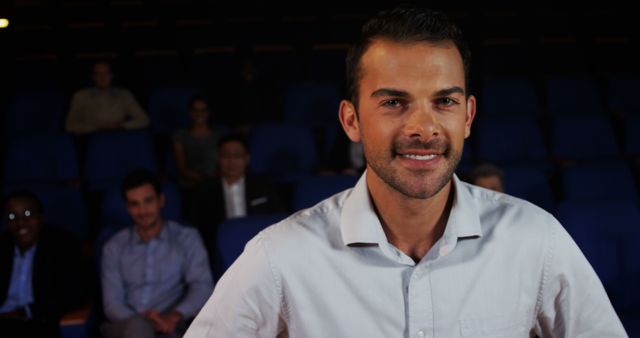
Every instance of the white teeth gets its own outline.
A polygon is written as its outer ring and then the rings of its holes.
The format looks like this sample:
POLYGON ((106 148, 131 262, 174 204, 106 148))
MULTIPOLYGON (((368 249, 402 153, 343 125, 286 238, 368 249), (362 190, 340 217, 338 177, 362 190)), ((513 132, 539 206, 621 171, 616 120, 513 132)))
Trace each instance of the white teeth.
POLYGON ((25 235, 29 233, 29 230, 25 228, 23 228, 18 231, 19 235, 25 235))
POLYGON ((401 155, 406 158, 408 158, 416 160, 429 160, 433 159, 438 155, 433 154, 427 155, 420 155, 406 154, 401 155))

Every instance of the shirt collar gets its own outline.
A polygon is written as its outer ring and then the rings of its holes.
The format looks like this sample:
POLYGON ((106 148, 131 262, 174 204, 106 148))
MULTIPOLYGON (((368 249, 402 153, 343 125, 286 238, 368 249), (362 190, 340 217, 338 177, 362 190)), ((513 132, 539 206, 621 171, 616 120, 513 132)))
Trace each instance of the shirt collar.
POLYGON ((36 243, 24 252, 24 255, 22 255, 18 245, 15 245, 14 248, 14 254, 16 257, 25 258, 29 258, 34 255, 35 252, 37 247, 37 243, 36 243))
MULTIPOLYGON (((366 179, 366 170, 346 199, 341 214, 341 232, 343 241, 345 245, 360 243, 365 244, 380 244, 388 242, 369 195, 366 179)), ((458 238, 482 236, 480 220, 476 206, 467 186, 454 175, 452 179, 453 185, 454 199, 443 238, 443 243, 450 243, 458 238)))
MULTIPOLYGON (((150 240, 150 242, 154 240, 163 241, 165 241, 169 239, 169 231, 168 229, 170 225, 170 222, 165 220, 162 227, 161 232, 155 237, 150 240)), ((144 243, 142 239, 138 233, 136 229, 136 225, 135 225, 131 227, 131 231, 133 235, 131 236, 132 242, 133 244, 137 244, 144 243)))
POLYGON ((375 244, 381 244, 388 241, 385 235, 369 194, 366 179, 366 170, 349 194, 344 203, 341 215, 341 231, 344 244, 347 245, 358 243, 375 244))
POLYGON ((234 187, 244 186, 245 178, 245 176, 242 176, 239 180, 234 183, 230 184, 228 184, 224 178, 221 178, 222 183, 223 185, 226 189, 230 189, 234 187))

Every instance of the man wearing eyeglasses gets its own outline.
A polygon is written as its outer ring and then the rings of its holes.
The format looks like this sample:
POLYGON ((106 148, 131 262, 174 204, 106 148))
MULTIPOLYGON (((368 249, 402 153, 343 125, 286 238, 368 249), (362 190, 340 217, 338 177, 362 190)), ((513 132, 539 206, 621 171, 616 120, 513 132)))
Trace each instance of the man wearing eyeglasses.
POLYGON ((79 247, 69 235, 53 228, 43 225, 44 221, 43 207, 40 201, 32 192, 20 191, 12 194, 6 198, 4 205, 6 229, 0 233, 0 330, 2 337, 59 337, 58 321, 64 313, 82 304, 83 294, 82 272, 79 261, 79 247))

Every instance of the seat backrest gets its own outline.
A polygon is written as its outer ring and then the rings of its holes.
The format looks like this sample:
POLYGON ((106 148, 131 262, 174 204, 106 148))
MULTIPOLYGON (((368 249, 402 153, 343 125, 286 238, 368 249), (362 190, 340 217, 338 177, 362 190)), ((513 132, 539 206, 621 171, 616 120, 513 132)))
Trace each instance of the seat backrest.
POLYGON ((150 137, 146 130, 139 131, 129 131, 98 133, 90 136, 87 145, 87 153, 85 165, 85 175, 89 181, 89 186, 99 185, 101 181, 117 182, 133 170, 139 168, 144 168, 150 170, 156 170, 157 168, 152 142, 150 137))
POLYGON ((317 148, 311 129, 300 126, 274 123, 256 126, 252 131, 249 141, 249 147, 251 156, 250 169, 254 174, 271 176, 277 180, 295 180, 299 177, 310 174, 315 168, 317 160, 317 148))
POLYGON ((4 178, 4 182, 8 184, 21 182, 24 183, 60 183, 63 181, 75 178, 79 176, 77 159, 75 149, 70 135, 62 134, 43 134, 41 135, 23 135, 12 138, 4 158, 5 163, 4 178))
POLYGON ((537 205, 550 212, 554 211, 555 205, 552 191, 546 173, 542 169, 526 166, 506 166, 502 168, 504 171, 504 184, 505 192, 511 195, 524 199, 537 205))
POLYGON ((188 104, 192 97, 196 94, 196 90, 192 88, 179 87, 173 88, 161 88, 153 90, 149 96, 147 109, 149 114, 151 132, 156 133, 165 134, 170 133, 180 128, 185 128, 189 125, 188 108, 188 104))
POLYGON ((552 122, 552 140, 551 149, 552 155, 561 158, 575 160, 602 160, 604 156, 608 159, 617 157, 620 153, 616 141, 613 128, 607 117, 600 115, 568 116, 555 116, 552 122))
POLYGON ((30 91, 22 91, 15 94, 10 102, 7 114, 6 131, 6 135, 51 133, 62 132, 63 117, 65 114, 65 103, 64 96, 60 91, 54 90, 32 90, 30 91))
POLYGON ((90 232, 87 209, 83 195, 79 187, 69 187, 59 186, 55 187, 49 186, 43 186, 32 190, 39 197, 43 204, 45 217, 46 222, 68 231, 75 235, 75 237, 81 240, 88 239, 90 232))
POLYGON ((239 218, 229 219, 218 225, 217 241, 217 245, 219 257, 219 263, 222 264, 219 270, 224 271, 239 257, 248 241, 258 234, 262 230, 270 225, 274 224, 286 217, 286 214, 280 213, 269 214, 250 216, 239 218))
POLYGON ((574 76, 557 76, 549 79, 547 83, 547 111, 554 115, 577 115, 581 116, 593 114, 599 115, 604 113, 601 98, 596 81, 592 78, 588 77, 574 76))
POLYGON ((625 229, 632 227, 637 227, 640 222, 640 216, 637 205, 626 203, 564 202, 559 205, 557 216, 559 220, 583 252, 599 276, 605 286, 613 288, 620 282, 622 261, 620 245, 626 233, 625 229))
POLYGON ((335 194, 347 189, 351 188, 356 184, 358 177, 354 176, 340 175, 335 176, 314 176, 303 179, 296 183, 296 186, 294 190, 292 206, 294 211, 310 207, 323 200, 335 194))
POLYGON ((336 86, 329 84, 300 84, 290 86, 287 91, 285 101, 284 115, 285 121, 311 127, 333 125, 337 123, 337 113, 339 108, 340 98, 339 92, 336 86))
POLYGON ((481 160, 501 164, 525 163, 546 160, 547 154, 542 133, 539 128, 536 120, 534 116, 524 115, 519 116, 489 116, 478 120, 475 129, 475 138, 477 153, 481 160))
POLYGON ((563 169, 562 184, 565 201, 623 201, 633 203, 639 201, 638 192, 636 188, 634 179, 628 166, 623 162, 612 162, 614 163, 591 164, 585 164, 563 169))
POLYGON ((527 77, 521 76, 505 76, 503 77, 494 77, 485 79, 483 83, 482 99, 480 100, 481 112, 492 115, 529 115, 534 116, 540 114, 540 102, 532 83, 527 77))

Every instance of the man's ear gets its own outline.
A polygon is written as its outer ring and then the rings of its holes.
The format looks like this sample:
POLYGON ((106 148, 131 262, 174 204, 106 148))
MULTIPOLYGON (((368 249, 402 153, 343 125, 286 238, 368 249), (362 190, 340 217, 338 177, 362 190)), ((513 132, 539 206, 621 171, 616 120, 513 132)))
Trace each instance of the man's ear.
POLYGON ((465 138, 469 137, 471 132, 471 127, 476 114, 476 98, 472 95, 470 95, 467 100, 466 114, 465 121, 465 138))
POLYGON ((161 193, 159 197, 160 206, 163 207, 165 206, 165 194, 163 193, 161 193))
POLYGON ((351 101, 346 100, 342 100, 340 104, 339 113, 339 119, 343 128, 343 129, 351 141, 355 142, 359 142, 361 139, 360 129, 358 116, 355 107, 351 101))

